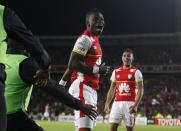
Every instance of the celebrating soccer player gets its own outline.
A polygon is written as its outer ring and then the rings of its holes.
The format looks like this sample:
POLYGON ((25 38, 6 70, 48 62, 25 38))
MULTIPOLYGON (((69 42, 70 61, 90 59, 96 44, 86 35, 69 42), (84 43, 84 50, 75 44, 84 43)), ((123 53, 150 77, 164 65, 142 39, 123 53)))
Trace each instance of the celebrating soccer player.
MULTIPOLYGON (((75 98, 79 99, 84 103, 92 105, 96 107, 97 103, 97 91, 99 88, 99 80, 100 74, 106 74, 109 72, 110 68, 109 66, 106 66, 102 64, 102 52, 101 47, 99 41, 99 36, 102 32, 104 27, 104 18, 102 13, 96 9, 89 11, 86 16, 86 29, 84 32, 77 40, 72 51, 69 62, 68 67, 65 72, 60 82, 60 85, 65 86, 66 83, 73 71, 72 79, 72 83, 70 87, 69 91, 75 98)), ((95 121, 91 120, 87 115, 80 111, 75 111, 75 122, 76 130, 81 131, 90 131, 93 129, 95 121)))
POLYGON ((109 108, 110 104, 114 97, 115 95, 115 97, 110 114, 109 119, 110 127, 110 131, 117 131, 118 126, 121 122, 123 120, 126 126, 127 130, 128 131, 133 131, 134 124, 135 122, 135 118, 138 106, 143 95, 143 79, 142 74, 139 69, 136 68, 132 65, 134 58, 132 50, 128 49, 127 49, 122 53, 122 58, 123 66, 120 67, 114 70, 112 74, 111 79, 112 82, 109 91, 107 95, 107 99, 105 105, 104 111, 108 114, 110 110, 109 108), (138 90, 137 95, 136 93, 136 89, 138 90))

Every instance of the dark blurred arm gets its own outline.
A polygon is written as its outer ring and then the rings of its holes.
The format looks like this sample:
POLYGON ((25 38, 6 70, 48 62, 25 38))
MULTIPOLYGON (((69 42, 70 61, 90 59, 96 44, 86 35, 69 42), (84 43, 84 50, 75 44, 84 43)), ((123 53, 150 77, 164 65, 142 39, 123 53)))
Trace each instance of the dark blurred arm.
MULTIPOLYGON (((90 119, 95 119, 97 115, 97 113, 94 106, 89 105, 87 104, 83 104, 77 99, 72 96, 63 88, 61 88, 61 85, 57 84, 59 83, 53 80, 49 79, 48 78, 48 82, 46 82, 46 85, 41 87, 40 88, 48 93, 54 97, 58 99, 58 101, 63 103, 74 109, 83 111, 90 119)), ((30 58, 26 58, 20 65, 20 67, 19 71, 20 75, 24 82, 31 84, 35 84, 37 81, 34 77, 34 76, 39 69, 37 62, 30 58)))
POLYGON ((43 47, 39 40, 33 35, 31 31, 27 29, 23 22, 21 20, 16 14, 15 12, 8 8, 5 8, 4 15, 4 26, 9 38, 15 39, 16 40, 23 44, 26 48, 31 54, 31 56, 35 58, 35 59, 41 67, 41 68, 46 69, 47 69, 51 62, 49 56, 46 51, 43 47))
MULTIPOLYGON (((4 91, 3 93, 0 89, 0 107, 1 105, 0 112, 0 131, 6 131, 6 127, 7 123, 6 118, 6 107, 4 95, 4 91)), ((2 84, 1 86, 0 88, 2 88, 2 84)), ((1 84, 3 83, 0 83, 1 84)))
POLYGON ((46 86, 41 88, 43 90, 50 94, 64 104, 69 106, 70 107, 74 109, 83 111, 89 118, 93 120, 97 117, 97 113, 95 109, 97 109, 94 106, 86 104, 81 103, 81 101, 75 98, 71 95, 63 88, 61 88, 61 84, 60 86, 56 81, 52 80, 49 80, 47 85, 46 86))
POLYGON ((50 94, 61 102, 66 105, 68 105, 68 106, 77 110, 82 110, 83 106, 81 102, 77 99, 72 96, 63 88, 61 88, 61 87, 57 82, 53 80, 49 80, 48 84, 46 86, 41 88, 43 90, 50 94))
POLYGON ((0 131, 6 131, 7 122, 6 115, 6 107, 4 95, 4 88, 5 74, 4 67, 5 69, 4 65, 0 64, 0 131))
MULTIPOLYGON (((57 84, 59 83, 53 80, 49 80, 45 87, 39 87, 43 90, 46 91, 46 92, 59 100, 59 102, 61 102, 73 108, 78 110, 82 110, 83 106, 80 101, 72 96, 63 88, 62 89, 60 85, 57 84)), ((19 72, 21 77, 23 81, 30 84, 34 84, 36 80, 35 80, 33 76, 36 74, 37 70, 39 70, 40 67, 39 66, 35 60, 31 58, 27 58, 20 64, 20 67, 19 72)))

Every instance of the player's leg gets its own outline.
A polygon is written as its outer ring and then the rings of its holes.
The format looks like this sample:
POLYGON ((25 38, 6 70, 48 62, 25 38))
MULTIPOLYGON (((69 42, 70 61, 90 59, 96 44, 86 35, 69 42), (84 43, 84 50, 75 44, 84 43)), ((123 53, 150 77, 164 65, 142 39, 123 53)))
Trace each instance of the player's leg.
POLYGON ((82 116, 84 117, 80 117, 78 120, 78 131, 92 131, 93 127, 94 129, 94 124, 93 120, 92 120, 86 116, 82 116))
POLYGON ((134 127, 132 127, 126 126, 127 130, 128 131, 134 131, 134 127))
MULTIPOLYGON (((95 106, 97 105, 97 92, 93 89, 90 87, 85 85, 81 82, 79 80, 75 80, 72 84, 69 91, 73 96, 79 99, 82 103, 89 104, 95 106)), ((82 112, 80 111, 75 111, 75 120, 78 127, 78 131, 90 131, 94 128, 95 122, 95 120, 92 120, 82 112)))
POLYGON ((8 115, 8 122, 7 131, 45 131, 31 119, 30 119, 26 113, 21 110, 15 113, 9 114, 8 115))
POLYGON ((92 129, 88 128, 79 128, 79 130, 77 131, 92 131, 92 129))
POLYGON ((123 103, 114 101, 112 106, 109 118, 110 127, 110 131, 117 131, 117 129, 119 125, 119 124, 122 120, 123 118, 122 109, 121 111, 122 104, 123 103))
POLYGON ((75 131, 78 131, 78 126, 75 126, 75 131))
POLYGON ((5 70, 4 72, 5 66, 1 64, 0 65, 0 131, 6 131, 7 120, 6 119, 6 107, 4 95, 4 84, 6 77, 5 70))
POLYGON ((124 102, 124 108, 125 106, 124 114, 125 112, 125 117, 124 121, 127 129, 127 131, 134 131, 134 129, 136 114, 134 113, 130 114, 129 112, 129 108, 133 105, 134 105, 134 102, 124 102))
POLYGON ((110 131, 117 131, 119 124, 115 123, 110 123, 110 131))

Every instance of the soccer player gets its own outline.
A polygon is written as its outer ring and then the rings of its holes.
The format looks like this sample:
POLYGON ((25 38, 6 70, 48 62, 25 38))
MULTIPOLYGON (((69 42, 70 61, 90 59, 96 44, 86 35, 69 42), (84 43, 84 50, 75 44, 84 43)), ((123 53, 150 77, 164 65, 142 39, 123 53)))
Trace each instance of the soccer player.
POLYGON ((132 50, 128 49, 127 49, 123 52, 122 57, 122 59, 123 65, 116 69, 112 72, 111 81, 111 85, 107 95, 107 99, 105 105, 104 111, 108 114, 110 110, 109 108, 110 104, 115 96, 115 97, 110 114, 109 119, 110 127, 110 131, 117 131, 118 126, 121 121, 123 120, 126 126, 127 130, 128 131, 133 131, 134 124, 135 122, 135 118, 138 106, 143 95, 143 79, 142 74, 139 69, 136 68, 132 65, 133 63, 134 58, 132 50), (137 95, 136 93, 136 89, 138 90, 137 95))
POLYGON ((49 79, 49 75, 48 72, 41 73, 38 77, 34 77, 41 68, 33 58, 28 57, 29 55, 25 48, 20 43, 12 41, 13 44, 9 44, 9 47, 7 51, 6 64, 5 62, 6 68, 7 78, 5 84, 6 84, 5 93, 5 97, 7 108, 7 117, 8 121, 7 125, 7 131, 43 131, 43 129, 39 126, 32 120, 29 118, 25 111, 27 110, 29 103, 31 95, 32 89, 33 84, 41 87, 41 89, 52 95, 58 99, 61 102, 75 109, 83 111, 86 114, 91 118, 89 119, 94 119, 97 115, 97 114, 93 106, 81 103, 81 102, 72 96, 63 88, 55 81, 51 79, 49 79))
MULTIPOLYGON (((82 35, 78 38, 71 53, 70 59, 69 60, 68 67, 59 83, 60 85, 65 86, 65 85, 71 74, 72 74, 72 83, 70 87, 69 91, 75 98, 79 99, 84 103, 92 105, 96 107, 97 103, 97 91, 99 88, 99 80, 100 74, 106 74, 109 72, 110 68, 109 66, 106 66, 102 64, 102 52, 101 47, 99 41, 99 37, 101 34, 103 30, 104 26, 104 18, 102 13, 96 9, 93 9, 88 12, 86 16, 86 29, 82 35)), ((95 120, 91 120, 87 115, 80 111, 75 111, 75 122, 76 130, 81 131, 90 131, 93 129, 94 123, 95 120)))
POLYGON ((50 62, 49 57, 43 47, 40 43, 33 35, 25 26, 18 16, 17 16, 15 12, 8 8, 3 6, 4 5, 0 5, 0 131, 6 131, 6 110, 4 98, 4 82, 6 78, 6 74, 4 70, 5 68, 4 64, 6 57, 6 50, 8 45, 7 44, 7 40, 8 38, 12 38, 19 41, 23 44, 24 44, 26 48, 31 54, 31 56, 35 58, 35 59, 38 63, 41 66, 42 70, 47 70, 50 64, 50 62))

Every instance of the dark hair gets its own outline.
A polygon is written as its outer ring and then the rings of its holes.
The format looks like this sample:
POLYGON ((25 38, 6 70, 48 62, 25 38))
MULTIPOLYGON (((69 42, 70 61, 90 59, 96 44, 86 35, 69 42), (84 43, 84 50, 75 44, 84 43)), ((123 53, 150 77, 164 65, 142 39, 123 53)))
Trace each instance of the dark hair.
POLYGON ((123 52, 128 52, 133 54, 133 52, 130 48, 126 48, 123 52))
POLYGON ((128 48, 126 48, 123 52, 123 53, 126 52, 131 53, 133 57, 132 65, 134 65, 134 55, 132 49, 128 48))
POLYGON ((98 9, 94 8, 94 9, 89 10, 86 15, 85 22, 86 20, 86 26, 88 23, 90 15, 95 14, 101 13, 98 9))

